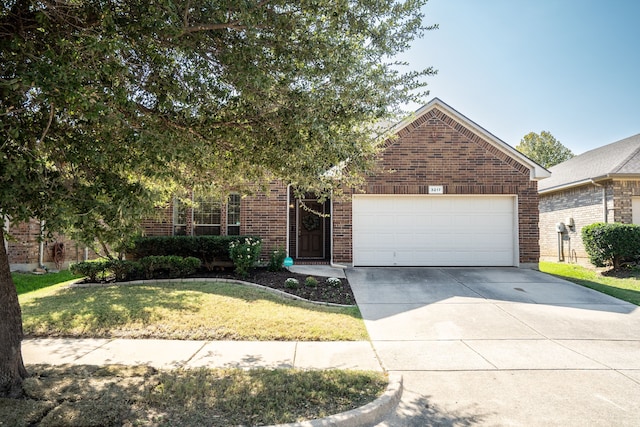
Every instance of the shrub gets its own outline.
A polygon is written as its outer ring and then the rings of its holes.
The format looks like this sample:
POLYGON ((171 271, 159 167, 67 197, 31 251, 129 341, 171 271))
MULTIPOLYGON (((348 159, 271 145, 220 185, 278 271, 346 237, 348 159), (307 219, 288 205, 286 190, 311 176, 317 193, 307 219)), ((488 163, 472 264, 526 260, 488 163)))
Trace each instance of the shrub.
POLYGON ((287 278, 285 281, 285 287, 289 288, 294 289, 298 288, 299 284, 299 282, 297 279, 293 278, 287 278))
POLYGON ((279 248, 273 251, 270 257, 268 266, 268 270, 274 272, 281 271, 283 266, 284 261, 286 257, 286 252, 283 248, 279 248))
POLYGON ((341 280, 339 278, 331 277, 326 279, 326 284, 333 287, 340 287, 342 284, 341 280))
POLYGON ((261 249, 261 241, 259 238, 249 237, 234 240, 229 246, 229 254, 234 264, 236 273, 241 276, 247 276, 249 271, 258 261, 261 249))
POLYGON ((582 230, 582 240, 591 263, 598 267, 612 266, 616 269, 620 267, 623 262, 637 258, 640 254, 640 226, 630 224, 610 223, 596 223, 586 226, 582 230))
POLYGON ((130 280, 137 277, 142 271, 142 267, 139 263, 134 261, 113 259, 106 262, 106 269, 113 273, 116 281, 125 281, 130 280))
POLYGON ((162 277, 165 275, 171 278, 184 277, 189 275, 195 273, 201 264, 200 260, 194 257, 164 256, 149 256, 140 259, 139 264, 141 265, 145 278, 152 279, 162 277))
POLYGON ((217 266, 232 263, 229 253, 230 244, 245 237, 256 238, 251 236, 151 236, 149 237, 138 237, 134 240, 133 247, 129 250, 128 255, 135 259, 139 259, 150 256, 167 256, 194 257, 198 258, 207 269, 211 270, 217 266))
POLYGON ((311 276, 307 276, 305 280, 305 286, 310 287, 317 287, 318 283, 318 281, 315 277, 311 276))
POLYGON ((70 270, 73 274, 80 275, 88 277, 89 281, 93 282, 97 282, 99 274, 103 279, 105 276, 108 264, 108 260, 101 260, 97 261, 87 262, 82 262, 70 265, 70 270))

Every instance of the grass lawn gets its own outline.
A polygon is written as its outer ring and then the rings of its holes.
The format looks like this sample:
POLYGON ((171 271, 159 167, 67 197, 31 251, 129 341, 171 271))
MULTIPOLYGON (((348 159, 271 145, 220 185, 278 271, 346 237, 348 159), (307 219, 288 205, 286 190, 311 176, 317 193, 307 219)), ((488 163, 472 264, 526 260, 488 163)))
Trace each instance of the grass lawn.
POLYGON ((94 366, 30 366, 31 377, 24 382, 27 399, 0 399, 0 425, 21 426, 201 426, 264 425, 296 422, 323 417, 355 408, 372 401, 384 392, 388 382, 385 374, 376 372, 271 370, 203 369, 160 371, 144 366, 133 367, 115 366, 98 367, 94 366))
POLYGON ((68 270, 63 270, 56 273, 50 273, 38 275, 37 274, 13 272, 11 275, 17 291, 18 295, 33 291, 82 277, 78 275, 74 275, 68 270))
POLYGON ((284 299, 268 292, 239 285, 215 282, 188 282, 104 287, 70 288, 60 285, 20 295, 25 335, 32 337, 110 337, 207 340, 269 340, 338 341, 369 340, 358 307, 343 308, 322 306, 284 299))
POLYGON ((636 269, 625 270, 623 275, 621 272, 617 275, 625 277, 617 277, 614 275, 603 275, 597 271, 573 264, 544 262, 540 262, 539 267, 541 271, 575 283, 604 293, 640 306, 640 270, 636 269))

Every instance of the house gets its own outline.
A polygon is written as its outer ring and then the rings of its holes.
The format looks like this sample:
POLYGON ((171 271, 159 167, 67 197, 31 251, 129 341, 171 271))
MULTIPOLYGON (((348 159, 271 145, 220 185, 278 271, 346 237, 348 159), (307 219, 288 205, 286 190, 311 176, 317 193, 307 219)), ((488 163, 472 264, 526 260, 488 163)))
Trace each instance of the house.
POLYGON ((540 247, 542 260, 576 262, 588 265, 588 258, 581 239, 581 231, 584 226, 597 222, 612 222, 640 224, 640 134, 639 134, 584 153, 550 168, 552 176, 539 184, 540 204, 540 247), (557 228, 564 229, 560 234, 557 228))
POLYGON ((397 138, 388 141, 379 158, 379 171, 367 177, 363 190, 345 190, 345 196, 319 204, 311 196, 303 203, 313 211, 305 210, 285 182, 271 182, 268 193, 245 196, 232 193, 224 204, 201 199, 194 209, 176 203, 167 207, 159 217, 144 223, 147 235, 200 234, 257 235, 263 237, 263 258, 278 247, 285 248, 297 263, 325 263, 360 266, 515 266, 536 268, 539 260, 538 205, 537 181, 549 176, 549 172, 443 102, 436 98, 417 111, 412 117, 393 128, 397 138), (323 213, 320 217, 311 211, 323 213))
MULTIPOLYGON (((538 180, 548 177, 549 172, 436 97, 392 130, 397 137, 388 141, 379 156, 379 170, 367 177, 365 186, 359 190, 346 189, 343 196, 320 204, 310 196, 305 200, 297 200, 287 183, 276 181, 271 183, 268 191, 251 195, 231 194, 223 203, 196 197, 198 203, 193 207, 174 202, 143 223, 147 235, 257 235, 263 238, 263 260, 274 250, 282 247, 298 263, 325 263, 360 266, 511 266, 536 268, 539 260, 538 203, 538 180)), ((18 242, 9 242, 10 262, 25 265, 38 265, 38 222, 27 225, 18 242)), ((67 241, 65 261, 83 259, 84 249, 67 241)), ((48 261, 53 248, 48 245, 40 252, 42 260, 48 261)))

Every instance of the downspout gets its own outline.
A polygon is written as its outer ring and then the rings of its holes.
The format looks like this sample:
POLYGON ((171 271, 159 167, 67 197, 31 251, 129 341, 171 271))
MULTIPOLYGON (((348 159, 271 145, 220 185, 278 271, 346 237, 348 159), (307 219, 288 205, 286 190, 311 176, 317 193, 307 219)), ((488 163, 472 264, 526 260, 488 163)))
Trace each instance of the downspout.
POLYGON ((607 205, 606 192, 606 188, 604 185, 596 183, 592 178, 591 183, 595 186, 600 187, 602 190, 603 210, 603 222, 606 223, 608 222, 608 212, 607 205))

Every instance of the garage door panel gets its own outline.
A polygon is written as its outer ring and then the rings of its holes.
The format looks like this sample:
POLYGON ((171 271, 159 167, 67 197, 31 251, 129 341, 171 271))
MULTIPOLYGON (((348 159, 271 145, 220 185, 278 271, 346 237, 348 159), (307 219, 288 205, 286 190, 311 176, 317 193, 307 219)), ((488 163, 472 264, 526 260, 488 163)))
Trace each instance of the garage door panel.
POLYGON ((411 266, 415 265, 464 266, 492 265, 497 266, 515 265, 515 205, 513 196, 491 196, 487 197, 463 196, 355 196, 353 206, 353 237, 354 265, 388 265, 411 266))

